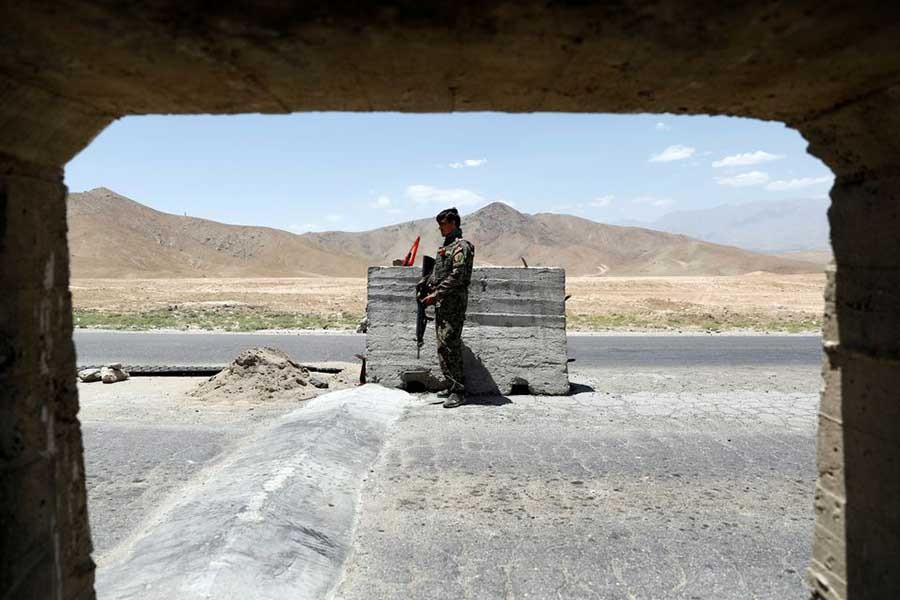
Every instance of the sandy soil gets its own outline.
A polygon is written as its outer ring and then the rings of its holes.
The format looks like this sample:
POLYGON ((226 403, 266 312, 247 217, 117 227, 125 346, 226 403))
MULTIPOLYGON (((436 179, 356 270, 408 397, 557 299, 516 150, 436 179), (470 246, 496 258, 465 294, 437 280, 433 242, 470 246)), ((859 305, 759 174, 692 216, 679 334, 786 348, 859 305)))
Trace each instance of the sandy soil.
POLYGON ((567 293, 572 294, 566 305, 570 314, 597 315, 615 313, 683 311, 691 310, 753 314, 765 317, 776 318, 783 315, 799 313, 819 318, 824 310, 823 294, 825 282, 825 274, 782 275, 767 273, 756 273, 741 276, 697 277, 576 277, 567 279, 567 293))
POLYGON ((184 307, 213 307, 229 304, 308 313, 349 312, 364 313, 366 280, 362 278, 311 278, 208 278, 186 279, 74 279, 70 285, 75 309, 88 309, 134 312, 164 308, 174 304, 184 307))
MULTIPOLYGON (((657 328, 661 329, 709 327, 710 322, 727 327, 765 328, 776 323, 792 323, 801 329, 818 329, 823 309, 824 274, 783 275, 767 273, 755 273, 741 276, 695 277, 573 277, 568 279, 567 288, 572 297, 567 304, 570 323, 575 329, 657 328)), ((172 306, 214 309, 223 306, 324 315, 344 312, 362 315, 365 307, 366 280, 362 278, 281 278, 247 279, 205 278, 201 279, 74 279, 71 286, 75 310, 139 312, 172 306)))

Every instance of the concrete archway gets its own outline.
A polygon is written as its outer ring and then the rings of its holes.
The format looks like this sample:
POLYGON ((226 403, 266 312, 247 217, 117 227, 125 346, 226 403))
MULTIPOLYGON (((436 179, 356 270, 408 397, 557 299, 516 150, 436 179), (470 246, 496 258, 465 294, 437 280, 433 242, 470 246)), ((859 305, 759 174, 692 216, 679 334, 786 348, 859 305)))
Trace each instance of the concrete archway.
POLYGON ((666 0, 596 5, 586 2, 479 2, 303 3, 258 2, 193 5, 159 0, 122 7, 100 1, 37 1, 0 7, 0 291, 0 465, 0 520, 6 533, 0 546, 0 590, 8 597, 93 597, 81 440, 77 415, 62 166, 112 120, 126 114, 276 112, 319 110, 665 112, 738 115, 780 121, 798 129, 836 176, 830 213, 835 260, 828 282, 816 509, 818 514, 810 576, 815 596, 826 598, 900 597, 900 446, 896 442, 900 419, 895 385, 900 379, 900 188, 897 132, 900 127, 900 48, 896 41, 897 6, 871 2, 849 5, 819 1, 685 4, 666 0))

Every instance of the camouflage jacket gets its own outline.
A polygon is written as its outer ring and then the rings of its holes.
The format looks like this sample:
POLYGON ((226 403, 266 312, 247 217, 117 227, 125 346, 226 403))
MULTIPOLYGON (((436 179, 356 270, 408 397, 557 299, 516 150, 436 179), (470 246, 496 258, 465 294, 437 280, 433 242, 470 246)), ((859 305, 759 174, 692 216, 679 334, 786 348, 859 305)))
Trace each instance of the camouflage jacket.
POLYGON ((435 266, 429 281, 431 289, 436 296, 437 302, 455 299, 467 301, 468 297, 468 288, 472 274, 475 250, 473 244, 461 237, 461 232, 457 231, 457 235, 452 234, 445 239, 445 243, 438 249, 435 259, 435 266))

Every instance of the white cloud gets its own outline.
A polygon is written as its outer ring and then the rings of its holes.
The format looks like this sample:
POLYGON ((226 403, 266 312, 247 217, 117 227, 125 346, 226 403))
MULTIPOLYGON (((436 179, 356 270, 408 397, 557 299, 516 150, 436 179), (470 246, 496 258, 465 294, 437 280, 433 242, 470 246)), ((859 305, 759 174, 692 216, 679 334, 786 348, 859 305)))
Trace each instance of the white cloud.
POLYGON ((753 171, 751 172, 743 173, 730 177, 717 177, 716 182, 720 185, 735 187, 744 187, 762 185, 769 181, 769 176, 766 172, 753 171))
POLYGON ((343 220, 343 216, 342 215, 334 214, 329 214, 325 216, 325 220, 329 222, 330 223, 334 223, 339 222, 343 220))
POLYGON ((779 191, 799 189, 822 184, 831 184, 833 181, 833 176, 828 176, 809 178, 810 177, 787 180, 778 180, 770 182, 765 188, 770 191, 779 191))
POLYGON ((669 162, 686 159, 692 156, 696 152, 696 148, 689 147, 682 145, 673 145, 666 148, 663 152, 651 156, 648 162, 669 162))
MULTIPOLYGON (((560 212, 564 211, 573 212, 584 211, 589 208, 595 206, 594 201, 589 202, 570 202, 559 204, 550 205, 549 210, 552 212, 560 212)), ((612 199, 612 196, 608 197, 612 199)))
POLYGON ((612 202, 614 198, 614 195, 604 195, 595 198, 591 200, 590 205, 594 207, 601 208, 608 207, 612 202))
POLYGON ((461 207, 474 205, 485 202, 484 198, 475 192, 465 189, 441 189, 426 185, 417 184, 408 186, 405 191, 405 195, 410 199, 417 204, 440 204, 440 205, 461 207))
POLYGON ((373 208, 380 208, 385 209, 391 206, 391 198, 385 195, 380 195, 370 206, 373 208))
POLYGON ((658 130, 663 131, 667 131, 671 129, 672 128, 668 125, 662 122, 657 122, 655 127, 657 131, 658 130))
POLYGON ((712 163, 712 167, 717 168, 739 166, 748 166, 781 159, 785 156, 773 154, 763 151, 754 151, 756 152, 745 153, 727 156, 722 159, 712 163))
POLYGON ((454 169, 479 167, 487 163, 487 159, 466 159, 459 162, 453 162, 448 165, 449 167, 454 169))
POLYGON ((672 205, 675 201, 671 198, 667 197, 660 197, 649 195, 644 196, 639 196, 634 198, 632 202, 636 204, 646 205, 656 207, 664 207, 672 205))

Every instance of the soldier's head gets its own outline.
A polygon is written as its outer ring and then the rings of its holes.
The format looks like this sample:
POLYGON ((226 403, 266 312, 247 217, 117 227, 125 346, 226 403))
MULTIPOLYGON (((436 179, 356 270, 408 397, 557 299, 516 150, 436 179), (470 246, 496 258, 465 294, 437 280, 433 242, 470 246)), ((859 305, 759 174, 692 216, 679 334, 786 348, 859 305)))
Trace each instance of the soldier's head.
POLYGON ((461 220, 457 209, 454 207, 443 210, 436 216, 436 220, 439 226, 442 235, 447 236, 460 226, 461 220))

